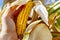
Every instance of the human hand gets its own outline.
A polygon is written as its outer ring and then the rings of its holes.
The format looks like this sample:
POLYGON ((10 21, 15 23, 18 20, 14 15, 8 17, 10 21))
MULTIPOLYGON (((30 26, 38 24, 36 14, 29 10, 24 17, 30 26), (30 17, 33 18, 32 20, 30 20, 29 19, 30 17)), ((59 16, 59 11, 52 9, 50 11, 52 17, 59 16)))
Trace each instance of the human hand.
MULTIPOLYGON (((0 36, 0 40, 18 40, 18 39, 16 31, 16 26, 14 21, 14 17, 18 16, 17 15, 21 10, 20 6, 21 7, 20 5, 18 8, 19 9, 16 9, 18 5, 13 6, 15 7, 11 7, 9 6, 6 10, 2 16, 2 28, 0 36)), ((22 6, 22 8, 23 8, 23 7, 22 6)))

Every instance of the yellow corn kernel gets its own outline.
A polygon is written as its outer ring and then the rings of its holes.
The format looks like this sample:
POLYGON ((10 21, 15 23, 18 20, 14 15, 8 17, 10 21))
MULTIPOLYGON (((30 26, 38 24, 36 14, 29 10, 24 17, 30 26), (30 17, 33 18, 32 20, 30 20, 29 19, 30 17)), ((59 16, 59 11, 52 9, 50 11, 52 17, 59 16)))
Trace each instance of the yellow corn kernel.
POLYGON ((29 1, 28 3, 27 1, 26 7, 23 9, 22 10, 19 14, 17 18, 17 33, 18 35, 23 34, 26 28, 26 24, 27 24, 28 17, 32 8, 34 5, 35 4, 31 1, 29 1))

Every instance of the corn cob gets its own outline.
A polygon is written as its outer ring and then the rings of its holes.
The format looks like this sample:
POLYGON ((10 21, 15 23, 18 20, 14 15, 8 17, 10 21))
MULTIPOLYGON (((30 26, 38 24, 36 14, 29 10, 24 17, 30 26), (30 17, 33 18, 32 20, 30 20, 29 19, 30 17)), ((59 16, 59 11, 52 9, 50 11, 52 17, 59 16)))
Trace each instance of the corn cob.
POLYGON ((28 1, 30 2, 27 2, 26 7, 23 9, 22 10, 19 14, 17 18, 17 33, 18 35, 23 34, 26 28, 26 24, 27 24, 28 17, 32 8, 34 4, 32 1, 28 1))

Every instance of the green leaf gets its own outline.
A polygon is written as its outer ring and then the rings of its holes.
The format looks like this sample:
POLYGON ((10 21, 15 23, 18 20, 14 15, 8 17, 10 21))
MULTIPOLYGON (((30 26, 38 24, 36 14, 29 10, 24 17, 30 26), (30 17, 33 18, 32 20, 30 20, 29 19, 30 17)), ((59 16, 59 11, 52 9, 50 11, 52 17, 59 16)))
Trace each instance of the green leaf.
POLYGON ((51 14, 57 12, 57 10, 60 10, 60 1, 58 1, 49 6, 49 9, 48 12, 50 16, 51 14))
POLYGON ((56 34, 52 34, 53 38, 57 37, 57 35, 56 34))
POLYGON ((55 26, 59 29, 60 29, 60 16, 57 20, 56 18, 55 26))
MULTIPOLYGON (((50 16, 51 14, 57 12, 58 10, 60 10, 60 6, 57 5, 57 6, 56 6, 50 9, 50 10, 48 10, 50 16), (56 8, 55 7, 56 7, 56 8), (54 9, 55 8, 55 9, 54 9)), ((60 5, 60 4, 59 4, 60 5)))
POLYGON ((58 15, 60 15, 60 9, 57 11, 58 15))

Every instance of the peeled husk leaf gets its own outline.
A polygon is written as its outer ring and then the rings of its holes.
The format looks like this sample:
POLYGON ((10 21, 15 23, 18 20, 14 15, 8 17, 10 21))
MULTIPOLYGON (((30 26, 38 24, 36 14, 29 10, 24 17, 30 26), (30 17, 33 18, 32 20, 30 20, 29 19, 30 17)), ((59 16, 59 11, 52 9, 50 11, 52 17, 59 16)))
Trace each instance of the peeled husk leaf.
POLYGON ((26 4, 29 0, 18 0, 14 1, 12 4, 11 2, 11 6, 18 5, 22 5, 26 4))
POLYGON ((56 17, 55 23, 55 27, 58 32, 60 32, 60 15, 56 17))
POLYGON ((0 30, 1 32, 2 25, 1 20, 2 16, 7 8, 8 5, 9 7, 10 3, 8 3, 5 5, 4 6, 0 13, 0 30))
POLYGON ((41 23, 37 25, 36 24, 35 28, 31 33, 29 37, 29 40, 52 40, 52 36, 49 30, 45 24, 43 23, 41 23), (31 39, 31 37, 32 37, 32 38, 31 39))
POLYGON ((38 24, 38 23, 42 21, 43 20, 38 20, 33 22, 29 25, 28 24, 28 28, 27 26, 25 33, 24 34, 23 40, 28 40, 29 36, 30 32, 31 33, 33 27, 34 29, 34 26, 38 24))
POLYGON ((43 23, 39 24, 41 21, 42 23, 42 20, 38 20, 34 22, 29 25, 28 26, 24 34, 23 40, 52 40, 52 36, 49 30, 45 24, 43 23), (32 37, 32 38, 31 39, 31 37, 32 37))
POLYGON ((33 17, 32 18, 32 22, 36 21, 38 18, 38 14, 34 11, 33 17))
POLYGON ((56 17, 58 14, 59 13, 54 13, 50 15, 49 18, 49 24, 52 25, 55 21, 56 17))
POLYGON ((48 26, 49 26, 48 21, 48 13, 46 9, 42 3, 40 2, 42 1, 37 2, 39 1, 35 2, 35 6, 36 4, 35 9, 35 10, 37 13, 48 26))

